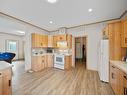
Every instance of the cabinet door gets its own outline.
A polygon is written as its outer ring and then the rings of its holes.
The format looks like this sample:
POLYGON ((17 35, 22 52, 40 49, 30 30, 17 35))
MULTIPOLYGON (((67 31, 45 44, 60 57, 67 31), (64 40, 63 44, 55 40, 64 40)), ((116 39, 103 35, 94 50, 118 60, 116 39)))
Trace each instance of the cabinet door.
POLYGON ((41 56, 33 56, 32 59, 32 70, 34 71, 38 71, 42 70, 42 60, 41 56))
POLYGON ((53 61, 54 57, 53 55, 47 55, 47 61, 48 67, 53 67, 54 59, 53 61))
POLYGON ((12 74, 11 68, 7 68, 9 69, 4 70, 3 75, 3 95, 12 95, 12 89, 11 82, 12 78, 11 80, 12 75, 11 72, 12 74))
POLYGON ((127 20, 123 20, 125 21, 122 21, 122 30, 121 39, 122 47, 127 47, 127 20))
POLYGON ((127 95, 127 74, 123 74, 123 95, 127 95))
POLYGON ((53 36, 53 47, 57 48, 57 43, 58 39, 57 41, 57 36, 53 36))
POLYGON ((53 47, 53 36, 49 35, 48 38, 48 47, 53 47))
POLYGON ((72 35, 67 35, 67 44, 68 48, 70 48, 71 50, 72 46, 72 35))
POLYGON ((3 95, 3 82, 2 73, 0 71, 0 95, 3 95))
POLYGON ((63 35, 58 35, 57 39, 59 40, 57 41, 66 41, 67 39, 67 35, 65 34, 63 35))
POLYGON ((110 65, 110 83, 112 88, 115 93, 116 93, 117 89, 116 85, 117 81, 116 76, 116 71, 114 66, 110 65))

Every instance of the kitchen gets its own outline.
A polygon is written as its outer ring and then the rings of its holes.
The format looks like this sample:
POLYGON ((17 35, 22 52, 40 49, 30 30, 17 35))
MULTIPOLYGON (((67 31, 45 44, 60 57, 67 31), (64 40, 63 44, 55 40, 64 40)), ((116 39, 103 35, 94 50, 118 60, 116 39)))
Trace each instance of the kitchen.
POLYGON ((2 0, 0 4, 0 54, 8 51, 9 44, 8 46, 9 41, 16 42, 11 44, 11 45, 16 47, 16 56, 14 61, 13 59, 11 64, 1 61, 0 62, 0 95, 127 95, 127 65, 126 63, 127 47, 127 1, 123 0, 118 1, 114 0, 110 1, 106 0, 97 1, 99 0, 92 1, 86 0, 50 0, 39 0, 35 1, 17 0, 13 2, 12 1, 2 0), (85 58, 84 60, 83 49, 84 49, 83 45, 85 45, 85 58), (79 56, 76 54, 79 53, 79 56))

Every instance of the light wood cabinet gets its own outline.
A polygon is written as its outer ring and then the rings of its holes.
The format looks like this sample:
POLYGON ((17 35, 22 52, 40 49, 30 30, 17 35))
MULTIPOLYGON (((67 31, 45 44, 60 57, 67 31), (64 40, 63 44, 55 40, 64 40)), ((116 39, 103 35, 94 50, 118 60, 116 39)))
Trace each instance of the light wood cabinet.
POLYGON ((121 91, 123 91, 122 95, 127 95, 127 74, 123 73, 123 90, 121 91))
POLYGON ((121 39, 122 25, 121 21, 113 21, 115 22, 111 21, 113 22, 109 22, 105 29, 105 35, 109 37, 106 38, 109 38, 109 54, 110 60, 122 60, 123 55, 124 57, 125 50, 126 49, 122 48, 121 43, 121 39))
POLYGON ((119 84, 120 86, 119 79, 119 74, 120 76, 119 72, 120 74, 119 70, 120 69, 118 69, 112 65, 110 65, 110 83, 113 90, 115 94, 116 95, 120 95, 120 89, 119 84))
POLYGON ((0 71, 0 95, 4 94, 3 93, 3 82, 2 73, 0 71))
POLYGON ((48 36, 47 35, 43 35, 35 33, 32 33, 31 37, 32 37, 31 41, 32 39, 32 47, 35 48, 48 47, 48 36))
POLYGON ((57 37, 57 41, 66 41, 67 39, 67 35, 65 34, 63 35, 58 35, 57 37))
POLYGON ((122 26, 121 39, 122 47, 127 47, 127 20, 123 20, 122 22, 122 26))
POLYGON ((12 78, 12 72, 11 68, 6 68, 8 69, 5 69, 1 71, 0 72, 0 95, 12 95, 12 84, 11 86, 12 82, 11 84, 12 78))
POLYGON ((64 64, 65 69, 70 69, 72 66, 72 56, 65 56, 65 66, 64 64))
POLYGON ((54 61, 54 56, 49 54, 50 55, 38 56, 33 56, 32 59, 32 70, 36 72, 39 71, 43 70, 44 69, 49 67, 53 67, 54 63, 53 65, 54 61))
MULTIPOLYGON (((53 45, 55 48, 58 48, 57 46, 57 42, 60 42, 60 41, 66 41, 67 42, 67 47, 66 48, 72 48, 72 35, 69 35, 69 34, 63 34, 63 35, 55 35, 55 36, 53 36, 53 45)), ((60 47, 59 48, 60 48, 60 47)), ((64 48, 65 49, 65 48, 64 48)))
POLYGON ((47 66, 46 61, 46 56, 32 56, 32 70, 35 71, 40 71, 46 67, 47 66))
POLYGON ((115 94, 116 95, 127 95, 127 74, 126 74, 122 71, 116 67, 114 65, 110 64, 110 84, 115 94))
POLYGON ((67 35, 67 47, 71 49, 72 47, 72 35, 67 35))
POLYGON ((48 38, 48 47, 53 47, 53 36, 49 35, 48 38))
POLYGON ((47 67, 53 67, 54 65, 54 56, 52 55, 47 55, 47 67))
POLYGON ((56 48, 57 48, 57 43, 58 39, 57 41, 57 36, 53 36, 53 47, 56 48))

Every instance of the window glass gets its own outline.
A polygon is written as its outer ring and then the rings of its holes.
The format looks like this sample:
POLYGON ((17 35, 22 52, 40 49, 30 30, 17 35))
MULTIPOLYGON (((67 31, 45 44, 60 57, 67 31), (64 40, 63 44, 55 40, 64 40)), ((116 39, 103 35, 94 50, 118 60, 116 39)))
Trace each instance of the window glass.
POLYGON ((15 41, 8 41, 7 46, 7 50, 10 51, 16 51, 17 49, 17 42, 15 41))

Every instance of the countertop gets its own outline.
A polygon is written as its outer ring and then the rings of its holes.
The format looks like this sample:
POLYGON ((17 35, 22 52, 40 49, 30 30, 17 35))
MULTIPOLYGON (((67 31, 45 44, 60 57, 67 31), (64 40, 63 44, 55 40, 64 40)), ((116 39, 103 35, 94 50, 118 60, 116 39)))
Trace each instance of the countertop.
MULTIPOLYGON (((37 54, 32 54, 32 56, 39 56, 52 55, 52 56, 59 53, 42 53, 44 54, 39 54, 35 55, 37 54)), ((70 54, 64 54, 62 55, 69 56, 73 56, 70 54)))
POLYGON ((0 61, 0 71, 4 70, 5 69, 13 67, 12 66, 12 65, 6 62, 2 61, 0 61))
POLYGON ((116 67, 122 71, 127 74, 127 63, 126 63, 122 61, 117 61, 111 60, 110 63, 114 65, 116 67))

